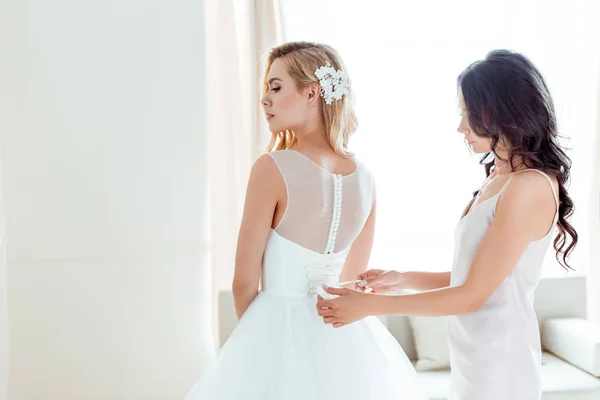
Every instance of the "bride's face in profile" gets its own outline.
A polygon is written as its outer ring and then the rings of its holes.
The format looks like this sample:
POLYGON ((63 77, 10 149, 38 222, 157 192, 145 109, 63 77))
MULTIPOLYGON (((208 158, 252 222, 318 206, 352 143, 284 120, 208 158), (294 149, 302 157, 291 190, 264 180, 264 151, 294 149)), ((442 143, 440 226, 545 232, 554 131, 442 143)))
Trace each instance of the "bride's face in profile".
POLYGON ((276 59, 272 64, 266 80, 267 89, 261 101, 262 106, 271 132, 282 132, 286 130, 295 130, 299 127, 306 124, 310 116, 310 105, 309 96, 306 90, 299 90, 294 80, 289 74, 286 66, 283 61, 276 59))
POLYGON ((459 109, 461 117, 460 123, 457 129, 457 131, 463 134, 465 140, 472 149, 475 154, 482 154, 491 152, 491 139, 478 136, 470 127, 468 113, 461 90, 459 90, 458 101, 459 109))

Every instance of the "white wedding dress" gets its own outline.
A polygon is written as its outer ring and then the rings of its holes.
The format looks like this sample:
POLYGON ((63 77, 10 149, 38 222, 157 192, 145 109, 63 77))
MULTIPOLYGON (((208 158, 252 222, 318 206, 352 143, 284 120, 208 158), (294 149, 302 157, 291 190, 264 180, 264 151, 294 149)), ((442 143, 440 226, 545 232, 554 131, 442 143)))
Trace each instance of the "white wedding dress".
POLYGON ((325 324, 316 311, 316 291, 324 284, 332 286, 336 284, 352 244, 361 231, 372 208, 374 193, 373 178, 359 162, 355 171, 345 176, 330 173, 300 153, 292 150, 268 153, 278 166, 287 188, 288 204, 283 218, 278 227, 270 232, 263 259, 262 288, 223 347, 218 358, 187 395, 187 400, 427 400, 412 365, 397 342, 377 318, 370 317, 339 329, 325 324))

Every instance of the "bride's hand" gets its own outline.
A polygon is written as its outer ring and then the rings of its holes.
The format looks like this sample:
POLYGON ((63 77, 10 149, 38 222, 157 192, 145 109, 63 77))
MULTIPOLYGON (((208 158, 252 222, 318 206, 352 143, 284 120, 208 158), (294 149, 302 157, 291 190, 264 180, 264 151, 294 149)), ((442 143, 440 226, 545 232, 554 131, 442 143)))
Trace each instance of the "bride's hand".
POLYGON ((359 275, 359 279, 366 281, 366 284, 358 284, 358 290, 369 291, 373 293, 384 294, 397 292, 407 287, 406 274, 393 270, 371 269, 359 275))

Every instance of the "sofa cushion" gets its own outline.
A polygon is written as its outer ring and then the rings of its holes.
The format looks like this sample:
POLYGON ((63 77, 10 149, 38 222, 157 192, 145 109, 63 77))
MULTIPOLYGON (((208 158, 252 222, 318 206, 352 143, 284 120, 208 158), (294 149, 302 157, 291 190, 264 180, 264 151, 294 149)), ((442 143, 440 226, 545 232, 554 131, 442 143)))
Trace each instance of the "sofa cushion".
POLYGON ((543 388, 544 392, 543 400, 596 400, 600 399, 600 379, 596 378, 580 369, 566 362, 555 356, 548 353, 544 353, 542 363, 543 388))
MULTIPOLYGON (((548 353, 543 353, 542 365, 543 393, 542 400, 596 400, 600 399, 600 380, 585 372, 548 353)), ((420 382, 427 390, 430 400, 446 400, 448 395, 450 380, 450 370, 443 371, 418 371, 420 382)))
POLYGON ((417 371, 420 385, 425 389, 430 400, 446 400, 448 396, 450 381, 450 370, 435 370, 433 371, 417 371))
POLYGON ((545 321, 542 326, 542 332, 541 339, 544 349, 585 371, 597 377, 600 377, 600 327, 587 320, 579 318, 552 318, 545 321))
POLYGON ((411 317, 408 318, 414 337, 417 359, 415 367, 418 371, 424 371, 446 369, 450 368, 450 359, 447 330, 446 325, 446 318, 442 317, 411 317))

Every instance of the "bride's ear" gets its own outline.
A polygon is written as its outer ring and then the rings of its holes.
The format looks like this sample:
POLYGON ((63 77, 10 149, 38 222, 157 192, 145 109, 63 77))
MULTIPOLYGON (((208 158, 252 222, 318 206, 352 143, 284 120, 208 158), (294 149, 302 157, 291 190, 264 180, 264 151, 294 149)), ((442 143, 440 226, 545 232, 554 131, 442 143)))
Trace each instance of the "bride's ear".
POLYGON ((318 102, 320 97, 321 90, 321 86, 317 83, 313 83, 313 84, 306 88, 306 92, 308 99, 308 100, 311 105, 315 105, 319 103, 318 102))

